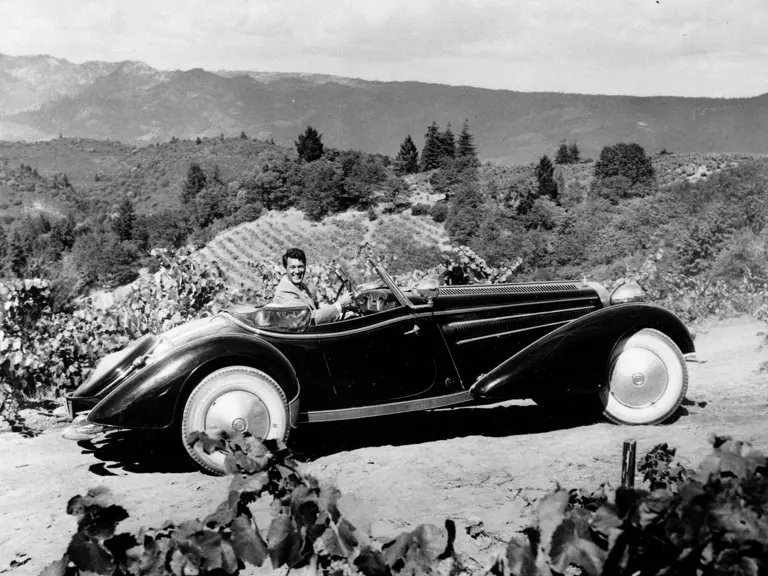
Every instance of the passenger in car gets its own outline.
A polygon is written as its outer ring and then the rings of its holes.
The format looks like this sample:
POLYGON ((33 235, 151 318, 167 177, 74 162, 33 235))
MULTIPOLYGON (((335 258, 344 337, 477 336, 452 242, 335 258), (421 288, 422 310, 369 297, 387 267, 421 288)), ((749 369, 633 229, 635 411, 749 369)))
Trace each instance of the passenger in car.
POLYGON ((302 249, 290 248, 282 257, 282 262, 286 272, 277 285, 273 299, 273 303, 277 305, 295 305, 304 304, 312 310, 312 317, 315 324, 319 324, 336 321, 341 318, 344 311, 352 301, 352 295, 347 292, 343 293, 333 305, 319 306, 314 293, 303 280, 306 272, 306 256, 302 249))

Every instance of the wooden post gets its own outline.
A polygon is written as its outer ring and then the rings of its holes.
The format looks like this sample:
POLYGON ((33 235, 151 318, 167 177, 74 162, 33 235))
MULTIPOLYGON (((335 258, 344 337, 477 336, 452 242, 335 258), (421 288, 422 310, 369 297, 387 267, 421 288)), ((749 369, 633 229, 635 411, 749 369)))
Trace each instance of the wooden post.
POLYGON ((622 487, 629 489, 634 488, 635 471, 636 463, 636 440, 626 440, 623 444, 621 483, 622 487))

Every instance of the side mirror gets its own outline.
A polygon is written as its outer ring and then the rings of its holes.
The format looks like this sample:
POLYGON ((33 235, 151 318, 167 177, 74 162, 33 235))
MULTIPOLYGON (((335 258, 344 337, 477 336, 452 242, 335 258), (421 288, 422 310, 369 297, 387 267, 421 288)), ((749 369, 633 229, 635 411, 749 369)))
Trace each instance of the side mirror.
POLYGON ((425 298, 427 301, 428 305, 432 305, 434 300, 439 295, 439 285, 437 280, 433 279, 423 279, 416 284, 413 288, 413 292, 420 297, 425 298))

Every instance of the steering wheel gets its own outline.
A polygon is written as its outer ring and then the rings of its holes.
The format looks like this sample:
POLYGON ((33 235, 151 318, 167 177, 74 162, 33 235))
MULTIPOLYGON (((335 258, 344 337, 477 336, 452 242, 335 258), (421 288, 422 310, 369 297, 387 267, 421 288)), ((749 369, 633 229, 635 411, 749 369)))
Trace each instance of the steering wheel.
POLYGON ((340 320, 343 320, 346 316, 347 312, 350 310, 359 314, 360 313, 359 304, 357 300, 359 293, 353 284, 340 267, 336 267, 334 271, 337 276, 341 281, 339 288, 336 293, 334 301, 338 301, 338 300, 346 286, 352 295, 352 300, 348 309, 343 311, 340 320))

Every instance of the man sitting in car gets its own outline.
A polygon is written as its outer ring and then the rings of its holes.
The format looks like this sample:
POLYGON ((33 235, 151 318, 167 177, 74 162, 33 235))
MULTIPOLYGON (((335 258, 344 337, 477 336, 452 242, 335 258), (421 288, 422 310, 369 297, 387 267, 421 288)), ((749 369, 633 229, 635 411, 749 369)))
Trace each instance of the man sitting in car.
POLYGON ((291 248, 281 257, 286 273, 281 279, 276 288, 273 300, 273 304, 285 306, 297 306, 304 305, 309 307, 312 311, 312 317, 315 324, 320 324, 339 320, 352 299, 352 295, 347 292, 339 296, 338 300, 332 305, 319 306, 317 302, 315 295, 303 280, 306 272, 306 257, 304 252, 297 248, 291 248))

